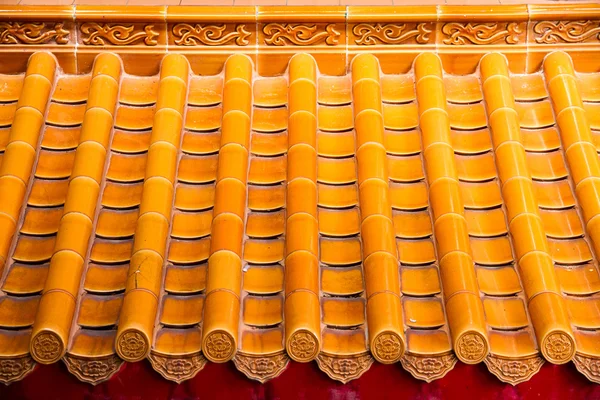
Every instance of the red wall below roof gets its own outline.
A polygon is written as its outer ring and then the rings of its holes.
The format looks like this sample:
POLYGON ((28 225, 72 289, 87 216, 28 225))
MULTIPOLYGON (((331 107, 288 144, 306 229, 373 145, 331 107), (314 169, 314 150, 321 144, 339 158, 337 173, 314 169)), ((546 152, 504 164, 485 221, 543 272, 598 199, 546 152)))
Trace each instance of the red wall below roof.
POLYGON ((574 399, 600 399, 600 385, 591 383, 571 365, 556 366, 546 363, 540 372, 529 381, 515 387, 501 383, 490 373, 484 365, 470 366, 459 363, 447 376, 430 384, 415 379, 398 364, 390 366, 375 363, 361 378, 344 385, 330 379, 318 369, 315 363, 307 364, 291 363, 286 371, 279 377, 263 385, 248 379, 231 364, 209 364, 193 379, 178 385, 164 379, 146 362, 125 365, 110 381, 94 386, 80 382, 68 372, 64 364, 60 362, 50 366, 40 366, 23 380, 7 386, 0 385, 0 399, 49 399, 87 399, 91 400, 110 399, 246 399, 336 399, 460 399, 574 399))

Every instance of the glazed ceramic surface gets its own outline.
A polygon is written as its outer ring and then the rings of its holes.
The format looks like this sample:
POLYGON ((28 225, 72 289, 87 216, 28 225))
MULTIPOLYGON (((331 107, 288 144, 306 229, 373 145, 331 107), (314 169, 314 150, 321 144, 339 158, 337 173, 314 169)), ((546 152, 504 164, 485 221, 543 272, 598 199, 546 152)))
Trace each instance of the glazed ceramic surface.
POLYGON ((600 381, 600 279, 596 256, 600 251, 600 6, 514 6, 330 7, 322 9, 306 7, 4 7, 0 14, 0 377, 6 384, 25 377, 38 364, 62 362, 81 380, 95 384, 109 379, 124 363, 147 359, 164 378, 180 383, 195 376, 209 362, 231 362, 249 378, 264 382, 280 375, 291 362, 315 362, 330 378, 343 382, 358 378, 375 363, 399 363, 416 378, 429 382, 442 377, 458 363, 483 364, 502 381, 515 384, 528 380, 545 363, 573 363, 590 381, 600 381))

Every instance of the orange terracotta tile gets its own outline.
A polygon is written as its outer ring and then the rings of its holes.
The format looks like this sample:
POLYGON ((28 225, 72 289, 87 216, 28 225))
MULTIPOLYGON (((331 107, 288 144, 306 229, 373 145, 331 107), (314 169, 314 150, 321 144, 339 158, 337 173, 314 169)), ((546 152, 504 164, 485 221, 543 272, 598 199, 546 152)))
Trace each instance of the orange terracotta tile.
MULTIPOLYGON (((103 13, 109 16, 108 24, 131 25, 137 35, 127 47, 112 43, 128 39, 99 32, 102 46, 78 45, 79 70, 71 71, 64 60, 74 38, 54 38, 38 47, 56 54, 36 53, 29 61, 10 46, 0 49, 8 61, 0 66, 0 261, 6 268, 0 282, 0 358, 29 355, 41 362, 65 361, 68 369, 84 382, 98 383, 115 373, 122 360, 147 359, 164 378, 179 382, 199 372, 198 354, 212 362, 232 361, 247 377, 263 381, 277 377, 288 362, 316 362, 329 377, 345 382, 359 377, 373 362, 400 363, 416 378, 430 381, 446 375, 458 358, 469 365, 483 361, 500 380, 515 384, 530 378, 545 359, 557 365, 572 360, 585 375, 583 356, 597 362, 598 298, 600 286, 596 255, 600 252, 600 134, 598 73, 590 55, 596 46, 590 37, 583 47, 572 43, 537 44, 534 27, 507 38, 510 23, 531 18, 552 24, 562 18, 596 21, 600 8, 592 5, 499 5, 494 0, 459 5, 453 0, 410 1, 389 9, 370 2, 316 1, 240 0, 198 9, 147 0, 130 0, 120 23, 119 8, 88 7, 52 9, 35 5, 45 22, 54 11, 69 19, 77 12, 80 27, 103 13), (118 360, 99 377, 72 366, 74 358, 84 363, 118 360), (34 350, 46 334, 59 346, 51 359, 34 350), (193 370, 183 378, 164 364, 166 359, 190 364, 193 370), (264 376, 248 366, 259 359, 274 365, 264 376), (506 376, 506 365, 529 368, 525 377, 506 376), (472 30, 497 24, 490 42, 472 30), (424 359, 441 361, 443 369, 419 369, 424 359), (178 24, 189 42, 168 39, 178 24), (336 368, 336 361, 356 363, 356 369, 336 368), (527 72, 523 63, 525 52, 530 51, 527 72)), ((17 8, 6 13, 8 20, 20 21, 17 8)))

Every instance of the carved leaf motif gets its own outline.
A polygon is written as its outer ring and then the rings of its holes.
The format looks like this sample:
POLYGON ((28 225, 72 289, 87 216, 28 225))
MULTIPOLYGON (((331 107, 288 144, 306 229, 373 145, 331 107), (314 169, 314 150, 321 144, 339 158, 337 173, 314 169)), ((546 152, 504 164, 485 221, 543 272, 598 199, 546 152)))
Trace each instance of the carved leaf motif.
POLYGON ((533 375, 539 371, 544 362, 544 359, 540 357, 536 357, 525 359, 515 360, 500 358, 495 356, 489 355, 484 361, 490 371, 502 381, 514 385, 529 380, 533 375))
POLYGON ((591 382, 600 383, 600 359, 590 357, 578 354, 575 354, 573 361, 578 371, 588 378, 591 382))
POLYGON ((0 44, 45 44, 53 40, 58 44, 68 44, 69 31, 63 29, 64 23, 55 23, 53 29, 48 28, 46 23, 36 23, 30 22, 26 23, 18 22, 0 22, 0 44))
POLYGON ((433 31, 427 28, 427 23, 419 23, 415 29, 405 31, 407 24, 384 24, 378 23, 374 25, 362 23, 353 27, 353 33, 360 37, 354 41, 358 45, 376 45, 377 43, 392 44, 399 44, 408 40, 414 37, 417 43, 422 44, 428 43, 430 39, 429 34, 433 31))
POLYGON ((600 41, 600 23, 597 21, 540 21, 534 27, 534 33, 536 34, 535 41, 541 44, 554 44, 559 42, 572 43, 582 42, 594 36, 600 41))
POLYGON ((201 45, 214 46, 225 45, 233 41, 239 46, 246 46, 249 44, 248 37, 252 34, 246 30, 246 26, 242 24, 236 26, 234 31, 226 33, 226 24, 218 25, 209 25, 195 24, 193 27, 191 24, 181 23, 174 26, 172 30, 174 36, 178 38, 173 42, 179 46, 192 46, 201 45))
POLYGON ((321 352, 316 359, 320 369, 324 371, 330 378, 337 380, 343 383, 347 383, 351 380, 358 378, 371 367, 374 361, 373 357, 369 354, 342 357, 330 356, 321 352))
POLYGON ((256 380, 263 383, 280 375, 288 365, 289 359, 286 354, 283 353, 269 356, 259 356, 243 355, 239 353, 234 358, 234 363, 238 369, 245 374, 248 378, 256 380))
POLYGON ((207 362, 207 359, 200 353, 190 355, 174 357, 165 356, 155 353, 150 353, 148 357, 154 369, 167 379, 179 383, 192 378, 201 370, 203 369, 207 362))
POLYGON ((62 358, 69 371, 77 377, 81 381, 90 383, 94 385, 105 381, 111 378, 120 368, 123 362, 118 356, 114 355, 98 359, 88 359, 76 357, 67 354, 62 358))
POLYGON ((328 45, 337 45, 339 40, 340 34, 335 28, 335 24, 329 24, 325 26, 325 30, 321 30, 318 25, 292 24, 269 23, 262 28, 265 35, 265 43, 269 45, 282 46, 289 44, 304 46, 319 44, 324 41, 328 45))
POLYGON ((0 382, 7 384, 23 379, 25 376, 33 370, 36 364, 32 358, 28 355, 23 357, 18 358, 0 359, 0 382))
POLYGON ((445 24, 442 29, 442 33, 449 36, 442 41, 447 45, 464 45, 468 44, 481 45, 493 44, 503 41, 508 44, 516 44, 520 41, 519 36, 523 31, 519 23, 514 22, 506 24, 490 23, 467 23, 451 22, 445 24))
POLYGON ((139 31, 135 32, 135 25, 129 25, 101 24, 93 22, 88 22, 81 25, 81 31, 88 36, 83 38, 84 45, 91 45, 100 46, 109 43, 113 45, 130 45, 143 40, 147 46, 154 46, 158 44, 156 39, 159 34, 153 30, 154 25, 146 25, 143 31, 139 31))

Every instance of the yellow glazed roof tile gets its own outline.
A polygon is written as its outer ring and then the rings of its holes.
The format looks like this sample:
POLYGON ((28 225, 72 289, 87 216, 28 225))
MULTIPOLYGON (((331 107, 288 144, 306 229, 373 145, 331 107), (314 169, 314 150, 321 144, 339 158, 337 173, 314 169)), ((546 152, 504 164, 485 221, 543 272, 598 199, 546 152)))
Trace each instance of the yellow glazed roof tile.
MULTIPOLYGON (((484 363, 500 380, 515 384, 531 378, 545 361, 559 365, 572 360, 584 375, 598 382, 589 366, 598 364, 600 279, 596 256, 600 251, 600 177, 598 105, 600 89, 597 60, 590 55, 598 43, 583 46, 559 28, 539 28, 540 15, 501 7, 485 17, 510 27, 511 17, 528 27, 532 41, 500 31, 486 38, 470 33, 456 8, 441 8, 438 26, 429 21, 434 15, 396 12, 384 18, 408 31, 400 36, 368 22, 387 13, 351 8, 346 35, 341 8, 322 15, 308 9, 301 17, 316 21, 313 31, 296 35, 267 22, 282 18, 280 9, 261 8, 261 14, 230 17, 240 28, 218 38, 171 27, 185 10, 168 7, 157 32, 140 31, 128 39, 98 30, 96 39, 48 30, 44 48, 28 49, 31 38, 6 31, 16 47, 0 45, 0 56, 13 60, 0 68, 0 341, 0 358, 26 360, 18 374, 0 372, 0 381, 7 383, 26 375, 36 362, 46 364, 62 360, 80 380, 96 383, 110 378, 126 362, 148 359, 161 376, 177 382, 191 378, 209 362, 231 362, 248 377, 262 382, 279 376, 290 362, 315 362, 329 377, 344 382, 358 378, 374 363, 401 363, 414 377, 428 381, 443 377, 459 361, 469 364, 484 363), (100 376, 85 367, 92 362, 105 366, 100 376), (183 359, 187 368, 170 368, 183 359), (428 19, 420 29, 415 20, 428 19), (101 39, 102 48, 89 44, 101 39)), ((101 15, 91 9, 76 10, 75 29, 101 15)), ((149 19, 158 11, 149 8, 138 19, 149 19)), ((209 18, 199 10, 190 20, 209 18)), ((473 17, 483 19, 481 9, 473 17)))

